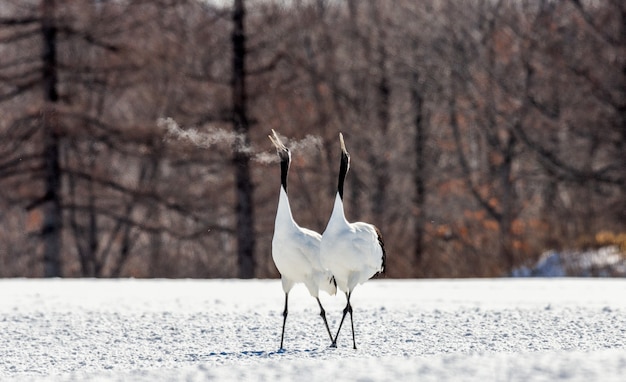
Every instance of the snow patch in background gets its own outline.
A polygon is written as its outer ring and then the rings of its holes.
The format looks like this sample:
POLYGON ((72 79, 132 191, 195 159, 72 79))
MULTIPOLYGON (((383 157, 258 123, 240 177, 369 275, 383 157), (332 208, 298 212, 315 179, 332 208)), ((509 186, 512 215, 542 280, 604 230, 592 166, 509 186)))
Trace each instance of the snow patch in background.
POLYGON ((617 246, 607 246, 595 250, 577 251, 573 250, 565 251, 548 251, 543 254, 534 266, 530 267, 522 267, 515 269, 512 273, 512 277, 626 277, 626 256, 621 252, 617 246))

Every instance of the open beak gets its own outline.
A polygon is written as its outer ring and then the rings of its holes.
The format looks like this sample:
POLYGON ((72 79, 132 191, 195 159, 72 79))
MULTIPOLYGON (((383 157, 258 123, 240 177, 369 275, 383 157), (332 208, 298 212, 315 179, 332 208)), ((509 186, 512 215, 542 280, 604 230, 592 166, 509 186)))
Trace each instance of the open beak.
POLYGON ((276 148, 276 149, 281 151, 285 151, 287 150, 286 146, 282 143, 278 135, 273 128, 272 131, 273 137, 272 135, 268 135, 269 138, 272 142, 276 148))

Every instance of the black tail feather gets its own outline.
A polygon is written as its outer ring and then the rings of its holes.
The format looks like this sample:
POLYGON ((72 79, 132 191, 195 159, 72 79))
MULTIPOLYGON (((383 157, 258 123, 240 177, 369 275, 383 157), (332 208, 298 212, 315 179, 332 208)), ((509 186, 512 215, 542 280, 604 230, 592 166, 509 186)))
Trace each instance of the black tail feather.
POLYGON ((378 242, 382 250, 381 266, 381 270, 372 277, 376 277, 380 275, 384 275, 386 271, 386 252, 382 236, 382 234, 378 228, 374 226, 375 229, 377 234, 378 242))

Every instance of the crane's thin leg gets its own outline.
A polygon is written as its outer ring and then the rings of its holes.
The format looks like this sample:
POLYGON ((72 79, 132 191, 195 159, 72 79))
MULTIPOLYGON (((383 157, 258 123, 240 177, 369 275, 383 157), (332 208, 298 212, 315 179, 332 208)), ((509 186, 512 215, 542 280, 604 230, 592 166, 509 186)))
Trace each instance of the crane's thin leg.
POLYGON ((349 301, 350 296, 348 296, 348 310, 350 314, 351 326, 353 342, 353 349, 357 349, 355 340, 355 336, 353 320, 353 310, 349 301))
MULTIPOLYGON (((350 302, 351 291, 350 293, 346 293, 347 300, 347 304, 343 311, 343 315, 336 335, 333 341, 332 342, 331 347, 337 347, 336 342, 345 318, 348 312, 350 313, 351 321, 352 322, 352 308, 350 302)), ((353 324, 352 324, 353 344, 355 349, 357 348, 356 347, 354 339, 354 335, 353 324)))
POLYGON ((331 333, 329 327, 326 317, 326 314, 321 302, 317 296, 316 298, 321 310, 320 312, 320 316, 321 316, 323 320, 332 343, 333 339, 333 338, 331 333))
POLYGON ((283 343, 285 330, 285 326, 288 313, 288 293, 285 293, 285 304, 283 314, 283 323, 281 337, 280 350, 283 350, 283 343))

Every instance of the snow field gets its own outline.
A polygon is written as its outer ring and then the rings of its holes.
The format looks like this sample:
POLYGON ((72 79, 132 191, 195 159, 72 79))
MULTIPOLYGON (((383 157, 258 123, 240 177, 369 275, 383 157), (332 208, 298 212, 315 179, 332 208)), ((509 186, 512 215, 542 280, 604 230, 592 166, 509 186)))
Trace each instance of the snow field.
MULTIPOLYGON (((358 350, 352 350, 349 325, 342 328, 337 349, 332 349, 315 301, 301 284, 291 291, 284 352, 278 352, 284 297, 279 280, 7 280, 0 280, 0 381, 48 381, 261 380, 295 380, 306 376, 308 380, 326 381, 332 379, 372 381, 387 380, 454 381, 624 380, 626 372, 626 279, 506 279, 472 280, 372 280, 356 289, 352 298, 358 350)), ((333 333, 337 329, 345 301, 344 295, 321 295, 333 333)))

